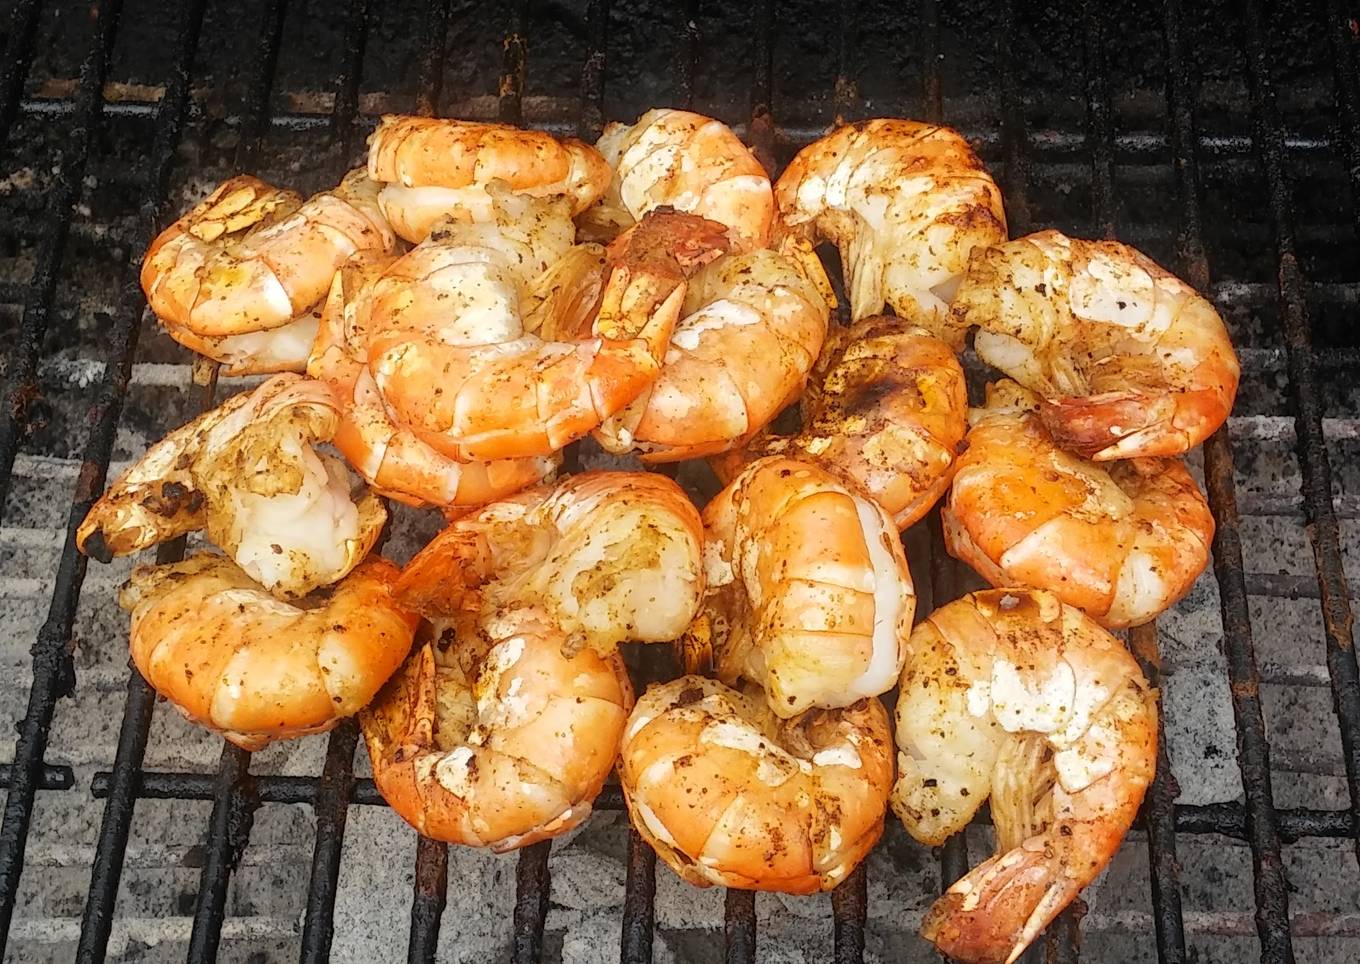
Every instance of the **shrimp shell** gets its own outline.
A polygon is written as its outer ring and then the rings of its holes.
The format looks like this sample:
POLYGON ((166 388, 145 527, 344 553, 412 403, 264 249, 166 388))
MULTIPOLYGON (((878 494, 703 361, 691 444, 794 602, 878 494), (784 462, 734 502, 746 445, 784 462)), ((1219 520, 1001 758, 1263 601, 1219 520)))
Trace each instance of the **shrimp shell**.
POLYGON ((397 567, 376 556, 362 563, 332 589, 322 601, 294 605, 277 601, 227 558, 203 552, 176 564, 137 567, 119 595, 119 604, 132 615, 130 645, 132 658, 142 676, 189 718, 223 733, 225 738, 248 750, 258 750, 273 740, 324 732, 365 705, 399 666, 411 646, 418 619, 394 606, 390 589, 397 567))
POLYGON ((777 716, 788 718, 812 707, 839 707, 889 690, 898 676, 915 608, 915 592, 896 528, 883 510, 870 500, 854 494, 819 467, 775 456, 752 463, 712 500, 703 513, 707 583, 703 618, 691 632, 711 636, 719 676, 729 683, 742 676, 763 686, 777 716))
POLYGON ((490 614, 528 606, 541 610, 565 635, 572 650, 585 645, 606 654, 623 641, 664 642, 680 637, 697 613, 703 590, 702 525, 698 514, 681 489, 670 479, 651 472, 592 472, 572 476, 553 486, 541 486, 457 519, 409 562, 397 587, 398 597, 408 606, 429 616, 471 618, 474 624, 460 623, 465 635, 490 614))
POLYGON ((727 256, 704 267, 692 279, 658 377, 634 402, 604 422, 594 435, 606 450, 616 453, 639 451, 644 462, 670 462, 724 451, 742 444, 765 426, 801 392, 826 335, 829 311, 817 282, 808 278, 804 264, 769 249, 727 256))
POLYGON ((415 244, 425 239, 439 220, 450 216, 458 220, 485 221, 494 220, 493 203, 486 187, 496 180, 513 192, 537 197, 568 196, 573 215, 585 210, 604 193, 611 176, 608 164, 593 147, 575 139, 559 139, 545 133, 499 124, 413 116, 385 115, 370 138, 367 169, 370 179, 383 185, 377 203, 400 237, 415 244))
POLYGON ((396 258, 360 256, 346 263, 335 276, 308 361, 308 376, 326 381, 341 406, 342 416, 332 442, 355 470, 380 494, 414 506, 432 505, 443 509, 477 507, 551 477, 561 459, 555 456, 482 462, 459 462, 440 453, 390 418, 365 360, 372 283, 396 258))
POLYGON ((634 125, 610 123, 596 145, 614 174, 600 202, 582 216, 583 229, 608 239, 641 219, 663 205, 726 225, 734 252, 747 252, 767 246, 776 210, 769 177, 761 163, 727 126, 718 121, 692 112, 672 109, 653 109, 643 114, 634 125))
POLYGON ((1210 302, 1137 250, 1117 242, 1072 240, 1057 231, 1045 231, 977 252, 953 308, 959 336, 970 326, 980 326, 974 342, 980 357, 1041 396, 1040 416, 1060 447, 1097 461, 1182 454, 1208 437, 1227 419, 1235 399, 1241 369, 1224 323, 1210 302))
POLYGON ((429 643, 418 648, 387 687, 359 717, 379 790, 396 812, 422 834, 439 840, 505 852, 565 833, 584 821, 614 764, 623 727, 634 701, 630 682, 618 653, 602 656, 588 649, 566 657, 561 634, 541 612, 528 609, 509 612, 485 625, 486 640, 458 644, 446 655, 429 643))
POLYGON ((692 884, 803 894, 832 889, 867 855, 881 835, 892 770, 891 743, 887 715, 877 698, 862 699, 847 708, 811 711, 786 721, 774 717, 760 694, 748 695, 705 677, 687 676, 649 689, 638 702, 624 730, 619 773, 633 826, 675 873, 692 884))
POLYGON ((1108 627, 1119 628, 1151 621, 1183 597, 1206 567, 1214 529, 1213 515, 1193 478, 1179 459, 1137 459, 1108 463, 1089 462, 1059 449, 1035 412, 1036 399, 1013 382, 1004 381, 989 388, 988 406, 978 413, 942 516, 947 549, 997 586, 1022 585, 1049 590, 1108 627))
POLYGON ((312 448, 334 436, 340 419, 335 401, 325 384, 282 373, 174 431, 151 447, 92 507, 76 532, 79 550, 104 562, 200 529, 268 590, 298 596, 343 577, 369 552, 386 521, 386 512, 377 496, 366 489, 355 499, 349 477, 341 462, 312 448))
POLYGON ((687 215, 657 212, 648 216, 615 255, 587 336, 548 342, 525 328, 532 280, 569 253, 573 228, 562 203, 502 195, 496 200, 500 214, 495 225, 448 225, 392 266, 375 285, 367 362, 391 416, 444 455, 462 461, 548 456, 586 434, 638 396, 657 377, 668 340, 683 303, 688 274, 724 251, 718 225, 687 215))
POLYGON ((746 447, 709 461, 721 480, 728 482, 749 462, 765 455, 779 454, 820 466, 875 501, 890 514, 900 531, 924 517, 949 487, 967 423, 967 395, 963 369, 948 345, 922 329, 890 316, 876 316, 834 331, 831 343, 823 350, 802 400, 803 429, 794 436, 759 435, 746 447))
POLYGON ((780 215, 788 231, 811 240, 827 239, 839 247, 851 303, 851 318, 856 321, 881 312, 887 303, 894 312, 949 342, 957 351, 963 339, 948 323, 949 303, 975 249, 1006 240, 1006 229, 1001 192, 962 136, 950 128, 907 120, 878 119, 842 126, 797 153, 774 187, 780 215))
MULTIPOLYGON (((147 251, 139 279, 152 310, 166 322, 168 332, 193 348, 210 348, 243 371, 242 343, 225 340, 282 327, 300 321, 327 293, 335 270, 357 251, 392 251, 395 239, 377 206, 377 186, 360 171, 353 171, 334 190, 322 192, 303 202, 292 192, 277 189, 251 176, 238 176, 223 183, 208 198, 161 233, 147 251)), ((295 365, 299 360, 295 352, 288 356, 295 365)), ((284 349, 273 347, 274 359, 284 349)))
POLYGON ((971 594, 937 609, 913 631, 896 707, 899 776, 892 795, 892 807, 917 841, 936 846, 964 827, 989 796, 999 851, 951 885, 925 916, 921 933, 951 959, 967 962, 1012 962, 1111 860, 1133 821, 1156 766, 1157 700, 1125 646, 1079 611, 1041 590, 1000 589, 971 594))

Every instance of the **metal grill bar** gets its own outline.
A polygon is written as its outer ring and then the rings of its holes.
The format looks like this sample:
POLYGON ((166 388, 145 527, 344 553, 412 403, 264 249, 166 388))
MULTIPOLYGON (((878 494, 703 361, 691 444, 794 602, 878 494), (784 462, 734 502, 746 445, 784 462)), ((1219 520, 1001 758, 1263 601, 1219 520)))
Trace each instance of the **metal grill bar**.
POLYGON ((506 123, 518 125, 523 123, 522 94, 525 81, 529 7, 528 0, 521 0, 515 6, 511 28, 505 36, 503 43, 504 54, 503 67, 499 88, 499 120, 506 123))
POLYGON ((346 161, 352 155, 357 128, 360 76, 368 28, 369 0, 351 0, 347 11, 340 70, 337 76, 333 111, 330 120, 331 139, 339 145, 342 159, 346 161))
POLYGON ((582 71, 581 85, 582 89, 580 118, 577 126, 578 136, 593 143, 602 134, 605 120, 604 107, 604 93, 609 10, 608 0, 588 0, 586 16, 588 51, 582 71))
POLYGON ((249 772, 250 753, 231 744, 224 743, 219 768, 214 781, 213 804, 190 939, 188 960, 192 962, 216 960, 224 916, 226 895, 231 876, 248 841, 258 798, 252 791, 249 772))
MULTIPOLYGON (((1186 953, 1179 869, 1176 856, 1176 800, 1180 791, 1172 772, 1165 734, 1164 719, 1159 698, 1156 774, 1145 798, 1143 817, 1147 832, 1153 913, 1160 961, 1166 964, 1185 964, 1186 953)), ((1161 660, 1155 623, 1132 629, 1129 634, 1130 646, 1149 684, 1161 691, 1161 660)))
POLYGON ((317 824, 316 837, 305 911, 300 960, 303 964, 322 964, 329 960, 334 930, 334 911, 342 849, 353 777, 353 760, 358 738, 358 723, 352 718, 343 721, 329 736, 325 765, 314 803, 317 824))
MULTIPOLYGON (((425 42, 421 48, 418 61, 415 113, 424 116, 438 116, 442 90, 450 0, 427 0, 425 22, 425 42)), ((523 43, 522 37, 519 43, 522 49, 523 43)), ((507 38, 507 55, 509 42, 507 38)))
POLYGON ((857 120, 862 112, 860 100, 855 83, 850 75, 855 26, 854 15, 858 6, 856 0, 840 0, 837 5, 838 29, 836 34, 835 61, 837 70, 833 88, 834 117, 838 123, 857 120))
POLYGON ((868 898, 867 891, 867 863, 863 862, 830 893, 833 912, 834 959, 837 964, 859 964, 863 959, 868 898))
MULTIPOLYGON (((189 961, 215 960, 222 929, 227 889, 249 839, 259 798, 249 770, 251 753, 225 742, 215 784, 204 860, 189 947, 189 961)), ((368 0, 352 0, 348 6, 329 132, 339 154, 330 173, 336 177, 350 161, 355 136, 360 75, 367 35, 368 0)), ((335 885, 344 830, 344 816, 327 807, 327 795, 323 792, 314 801, 318 819, 318 834, 308 897, 306 921, 313 942, 330 944, 335 885)), ((332 737, 327 763, 332 782, 352 781, 352 744, 348 759, 344 759, 342 737, 332 737)), ((259 69, 268 71, 271 62, 267 43, 259 69)), ((316 949, 304 938, 302 953, 304 960, 316 949)), ((344 810, 343 800, 331 805, 344 810)))
MULTIPOLYGON (((751 82, 750 103, 750 120, 744 133, 746 141, 762 164, 770 171, 774 170, 774 151, 776 140, 776 131, 773 116, 773 0, 758 0, 754 5, 752 26, 754 35, 752 58, 754 70, 751 82)), ((809 140, 821 135, 819 130, 809 140)))
MULTIPOLYGON (((85 571, 85 560, 75 550, 75 529, 104 485, 118 414, 130 371, 130 357, 125 365, 107 370, 91 410, 92 431, 71 509, 49 610, 32 651, 33 675, 25 717, 20 724, 0 834, 0 958, 8 941, 35 797, 56 700, 75 684, 69 645, 76 607, 85 571)), ((112 48, 120 9, 116 2, 97 6, 91 30, 94 41, 82 65, 72 152, 65 160, 48 203, 49 226, 33 280, 34 290, 24 313, 7 409, 0 425, 0 515, 7 495, 29 392, 33 385, 41 334, 52 305, 61 256, 87 158, 94 139, 95 112, 112 48)), ((112 332, 115 345, 135 338, 135 323, 127 319, 112 332)))
MULTIPOLYGON (((95 964, 104 960, 122 871, 122 862, 139 793, 143 761, 154 710, 155 693, 134 668, 130 672, 116 755, 76 953, 80 964, 95 964)), ((173 111, 174 132, 152 151, 156 159, 152 179, 156 200, 141 236, 133 242, 134 257, 127 286, 127 312, 134 332, 138 331, 143 302, 137 279, 141 258, 161 222, 178 129, 188 105, 189 78, 204 6, 201 0, 191 10, 193 37, 181 49, 183 58, 177 74, 162 101, 162 109, 173 111)), ((236 161, 243 170, 253 169, 259 141, 267 127, 269 93, 276 64, 284 11, 282 0, 272 1, 263 23, 245 103, 246 116, 250 119, 243 127, 236 161)), ((206 383, 198 395, 196 408, 203 412, 211 407, 217 384, 217 368, 211 365, 206 383)), ((159 565, 183 559, 184 539, 178 539, 159 547, 156 558, 159 565)), ((126 346, 125 365, 130 365, 136 346, 135 339, 126 346)))
MULTIPOLYGON (((1207 493, 1216 528, 1212 547, 1214 572, 1218 583, 1230 690, 1236 728, 1239 764, 1246 798, 1246 827, 1252 852, 1257 925, 1264 961, 1287 962, 1294 960, 1289 929, 1287 882, 1281 860, 1279 828, 1273 802, 1268 744, 1264 725, 1243 566, 1231 444, 1226 429, 1220 429, 1203 445, 1207 493)), ((1168 0, 1164 9, 1168 57, 1168 101, 1182 221, 1178 255, 1190 284, 1203 291, 1209 283, 1209 269, 1203 241, 1194 127, 1194 89, 1190 62, 1181 44, 1183 18, 1180 0, 1168 0)))
POLYGON ((246 91, 242 107, 244 120, 241 129, 236 157, 237 167, 243 172, 257 171, 259 167, 258 155, 260 146, 270 126, 269 102, 274 83, 283 27, 287 9, 287 0, 268 0, 262 19, 260 32, 255 47, 255 58, 246 83, 246 91))
POLYGON ((1018 236, 1029 232, 1031 223, 1028 195, 1029 176, 1026 155, 1027 127, 1015 64, 1017 31, 1014 0, 1004 0, 998 7, 998 35, 996 39, 999 62, 999 90, 1001 102, 1001 143, 1007 219, 1011 234, 1018 236))
MULTIPOLYGON (((1246 813, 1243 803, 1233 802, 1201 805, 1177 805, 1175 809, 1175 831, 1183 833, 1214 833, 1245 841, 1248 837, 1246 813)), ((1286 808, 1277 810, 1279 834, 1283 841, 1292 842, 1309 837, 1328 838, 1347 837, 1352 834, 1352 822, 1349 810, 1322 810, 1302 808, 1286 808)), ((212 800, 215 778, 213 774, 153 771, 144 773, 138 784, 138 798, 145 799, 212 800)), ((298 776, 257 776, 251 778, 256 796, 262 804, 313 804, 321 786, 318 778, 298 776)), ((387 806, 370 778, 356 778, 349 799, 352 804, 366 806, 387 806)), ((622 794, 617 784, 608 784, 593 804, 593 809, 604 812, 624 810, 622 794)), ((91 786, 91 794, 98 799, 108 797, 112 776, 107 770, 95 773, 91 786)), ((978 818, 978 823, 987 823, 986 810, 978 818)))
MULTIPOLYGON (((447 845, 421 837, 416 851, 415 884, 407 957, 411 961, 433 962, 435 956, 447 888, 447 845)), ((420 86, 417 93, 416 112, 426 116, 438 115, 444 61, 449 9, 448 0, 433 0, 427 13, 427 34, 420 58, 420 86)), ((505 103, 509 98, 515 106, 508 116, 518 116, 519 97, 523 81, 523 34, 527 28, 527 5, 521 4, 516 35, 508 36, 505 42, 507 74, 502 77, 502 120, 506 119, 505 103), (519 52, 518 69, 514 68, 511 61, 512 47, 519 52), (511 73, 515 75, 513 85, 508 85, 505 77, 511 73)))
POLYGON ((1357 22, 1355 13, 1344 0, 1329 0, 1327 15, 1330 39, 1332 44, 1338 109, 1340 116, 1340 142, 1346 158, 1352 201, 1351 210, 1356 232, 1360 236, 1360 72, 1357 68, 1354 50, 1357 38, 1354 32, 1357 22))
POLYGON ((542 956, 544 926, 549 904, 550 882, 549 860, 552 841, 546 840, 522 849, 519 853, 516 872, 516 898, 513 922, 513 945, 512 960, 517 964, 536 964, 542 956))
MULTIPOLYGON (((81 66, 78 85, 73 104, 73 124, 69 136, 70 149, 62 156, 59 172, 47 202, 41 242, 29 288, 16 345, 9 351, 5 402, 0 415, 0 517, 7 501, 15 457, 23 440, 29 403, 37 392, 36 373, 43 337, 47 330, 66 243, 99 122, 99 105, 121 13, 121 0, 103 0, 94 5, 91 29, 93 42, 81 66)), ((22 84, 22 74, 14 82, 22 84)))
POLYGON ((1105 50, 1107 27, 1108 5, 1095 0, 1082 0, 1082 15, 1084 30, 1085 93, 1087 109, 1088 143, 1091 157, 1092 185, 1092 218, 1101 237, 1112 238, 1115 234, 1116 205, 1114 183, 1113 124, 1105 50))
POLYGON ((724 912, 725 964, 754 964, 756 957, 756 936, 757 926, 755 908, 755 893, 751 891, 730 889, 725 891, 724 912))
POLYGON ((678 106, 684 109, 692 109, 694 102, 694 83, 699 53, 700 32, 699 27, 699 0, 685 0, 683 15, 684 21, 681 25, 681 51, 677 59, 676 82, 678 106))
MULTIPOLYGON (((1153 912, 1160 960, 1169 964, 1182 964, 1186 957, 1183 914, 1175 840, 1175 801, 1180 791, 1172 772, 1166 742, 1162 705, 1159 697, 1157 728, 1157 768, 1144 803, 1143 817, 1147 830, 1153 912)), ((1090 0, 1083 3, 1086 64, 1087 113, 1092 169, 1092 217, 1105 238, 1115 238, 1117 213, 1112 149, 1113 129, 1104 40, 1107 30, 1105 8, 1090 0)), ((1130 630, 1129 644, 1149 684, 1160 692, 1162 670, 1156 622, 1130 630)), ((1069 924, 1075 942, 1078 913, 1065 914, 1060 924, 1069 924)))
MULTIPOLYGON (((1283 322, 1290 392, 1294 407, 1296 445, 1301 471, 1307 533, 1312 545, 1318 584, 1334 706, 1339 723, 1352 811, 1360 821, 1360 673, 1354 649, 1353 617, 1340 547, 1340 532, 1332 500, 1331 468, 1322 426, 1323 403, 1314 368, 1310 319, 1304 294, 1307 284, 1295 249, 1293 204, 1284 164, 1284 150, 1261 6, 1254 1, 1246 6, 1246 43, 1254 130, 1276 230, 1280 316, 1283 322)), ((1354 849, 1360 860, 1360 831, 1354 849)))
POLYGON ((7 140, 10 127, 17 115, 24 79, 27 74, 32 53, 34 34, 41 5, 38 0, 21 0, 12 8, 3 58, 0 62, 0 147, 7 140))
POLYGON ((446 903, 448 868, 448 845, 418 835, 416 865, 408 954, 409 964, 432 964, 435 959, 442 916, 446 903))
MULTIPOLYGON (((1086 133, 1052 128, 1035 127, 1027 135, 1030 165, 1051 181, 1071 176, 1063 166, 1089 150, 1086 133)), ((334 94, 315 91, 293 91, 293 108, 270 113, 270 128, 295 134, 329 129, 334 94)), ((1144 177, 1156 182, 1174 177, 1153 169, 1170 146, 1164 134, 1147 130, 1131 130, 1115 136, 1114 145, 1122 160, 1150 167, 1144 177)), ((564 136, 576 135, 579 98, 537 97, 534 114, 528 121, 530 126, 564 136)), ((105 88, 106 101, 100 107, 102 117, 121 120, 153 117, 158 99, 144 99, 147 94, 159 95, 160 88, 137 88, 130 92, 111 85, 105 88)), ((1251 138, 1245 135, 1204 133, 1197 138, 1201 152, 1221 164, 1237 167, 1254 163, 1251 138)), ((406 109, 406 98, 386 91, 362 95, 354 122, 361 128, 371 128, 381 114, 406 109)), ((1294 163, 1307 170, 1336 144, 1331 137, 1289 135, 1283 142, 1294 163)), ((68 117, 76 112, 71 96, 58 95, 20 101, 19 112, 38 117, 68 117)), ((471 95, 449 105, 460 118, 471 120, 496 120, 496 95, 471 95)), ((778 127, 777 142, 788 147, 802 147, 826 133, 825 125, 810 126, 795 124, 778 127)), ((998 154, 1003 137, 995 130, 965 126, 960 130, 987 160, 998 154)), ((244 117, 232 113, 219 119, 226 128, 239 128, 244 117)), ((1307 225, 1304 230, 1327 232, 1317 236, 1336 237, 1341 234, 1328 225, 1307 225)), ((731 128, 748 143, 751 135, 747 124, 738 122, 731 128)), ((1254 230, 1254 225, 1233 225, 1234 235, 1243 229, 1254 230)), ((1136 169, 1126 176, 1137 177, 1136 169)))
POLYGON ((942 93, 939 14, 936 0, 921 0, 919 30, 921 38, 922 78, 922 117, 933 123, 941 122, 943 115, 942 93))
MULTIPOLYGON (((55 765, 44 763, 35 777, 37 790, 63 790, 71 788, 74 783, 74 774, 70 767, 65 765, 55 765)), ((12 770, 11 764, 0 764, 0 789, 9 789, 11 780, 12 770)))
POLYGON ((656 881, 656 853, 631 825, 629 831, 621 945, 621 961, 625 964, 651 964, 653 953, 656 881))

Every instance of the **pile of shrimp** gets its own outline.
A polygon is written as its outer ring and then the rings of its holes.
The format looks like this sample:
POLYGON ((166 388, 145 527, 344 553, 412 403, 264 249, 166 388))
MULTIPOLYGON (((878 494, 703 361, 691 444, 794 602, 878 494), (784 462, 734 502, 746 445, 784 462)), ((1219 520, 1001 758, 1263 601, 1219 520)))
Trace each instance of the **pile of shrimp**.
POLYGON ((380 793, 422 835, 503 852, 573 830, 615 772, 635 829, 680 877, 695 884, 807 893, 835 888, 871 851, 892 811, 918 841, 940 844, 990 799, 999 852, 952 885, 926 916, 921 933, 958 961, 1013 961, 1116 853, 1156 768, 1157 696, 1113 631, 1150 622, 1185 595, 1206 566, 1215 523, 1185 456, 1226 422, 1237 391, 1239 367, 1225 324, 1208 300, 1141 253, 1118 242, 1073 239, 1053 230, 1009 240, 1001 192, 963 136, 943 126, 888 118, 839 127, 800 151, 777 180, 725 123, 689 111, 659 109, 607 127, 596 145, 504 125, 423 117, 385 117, 370 138, 366 163, 310 199, 243 174, 228 180, 156 238, 141 264, 146 298, 170 337, 237 374, 273 376, 156 442, 88 512, 77 546, 103 562, 201 531, 207 544, 183 561, 137 567, 122 593, 136 669, 185 715, 247 748, 322 731, 357 713, 380 793), (900 533, 938 509, 945 547, 994 587, 921 613, 900 533), (403 566, 378 556, 390 500, 442 513, 448 526, 403 566), (684 672, 637 695, 621 653, 629 646, 671 642, 684 672), (702 507, 651 464, 679 462, 717 493, 702 507), (972 410, 962 354, 970 342, 992 377, 972 410), (617 468, 559 476, 567 448, 586 456, 617 468), (838 249, 842 278, 823 268, 824 241, 838 249), (881 699, 896 689, 895 722, 881 699))

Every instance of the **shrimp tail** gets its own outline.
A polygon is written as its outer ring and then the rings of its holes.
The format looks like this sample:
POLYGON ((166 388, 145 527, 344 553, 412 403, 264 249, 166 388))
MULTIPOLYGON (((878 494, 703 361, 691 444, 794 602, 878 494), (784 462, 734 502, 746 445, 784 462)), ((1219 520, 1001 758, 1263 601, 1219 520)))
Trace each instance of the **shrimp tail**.
POLYGON ((1134 454, 1149 456, 1172 456, 1184 452, 1189 443, 1185 432, 1175 424, 1177 404, 1172 394, 1154 400, 1140 392, 1120 391, 1040 401, 1040 417, 1056 443, 1062 448, 1095 461, 1106 461, 1134 454))
POLYGON ((477 588, 485 579, 492 566, 491 549, 483 535, 474 530, 451 527, 442 532, 410 561, 394 584, 393 597, 402 608, 433 618, 449 618, 476 611, 480 598, 477 588))
POLYGON ((610 340, 643 339, 658 360, 664 353, 686 292, 685 280, 704 265, 726 253, 729 245, 725 226, 698 216, 682 213, 665 206, 651 212, 607 247, 607 257, 612 266, 595 323, 595 333, 610 340))
POLYGON ((1054 861, 1045 857, 1042 837, 1034 837, 1022 848, 993 856, 956 881, 927 912, 919 933, 948 957, 969 964, 1012 964, 1061 910, 1076 896, 1076 889, 1055 870, 1054 861))
POLYGON ((77 546, 85 555, 107 565, 116 557, 128 555, 161 541, 202 529, 206 524, 206 503, 202 493, 183 481, 171 479, 153 483, 142 489, 115 493, 105 501, 98 513, 92 511, 77 531, 77 546))

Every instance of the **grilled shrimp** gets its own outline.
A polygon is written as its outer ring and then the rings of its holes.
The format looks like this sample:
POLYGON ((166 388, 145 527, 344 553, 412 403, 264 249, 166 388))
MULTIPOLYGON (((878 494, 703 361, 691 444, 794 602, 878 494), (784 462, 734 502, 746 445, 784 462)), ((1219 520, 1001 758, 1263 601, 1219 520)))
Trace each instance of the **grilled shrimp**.
POLYGON ((979 325, 974 345, 982 358, 1041 396, 1040 416, 1060 447, 1097 460, 1179 455, 1206 439, 1227 419, 1235 399, 1240 369, 1224 323, 1208 300, 1138 251, 1118 242, 1074 240, 1056 231, 1045 231, 978 252, 958 293, 953 315, 961 331, 979 325))
POLYGON ((707 591, 702 619, 695 623, 690 644, 702 651, 709 633, 718 675, 727 683, 744 676, 764 688, 774 713, 786 719, 813 707, 841 707, 888 690, 898 678, 915 608, 914 588, 896 528, 884 511, 869 499, 856 495, 819 467, 772 456, 750 464, 704 510, 707 591))
POLYGON ((759 692, 743 693, 701 676, 687 676, 648 690, 638 702, 623 734, 619 776, 633 825, 678 876, 694 884, 806 894, 835 887, 868 853, 880 836, 892 777, 891 739, 886 711, 876 697, 863 698, 846 708, 810 711, 786 720, 774 715, 759 692))
POLYGON ((1060 450, 1036 414, 1037 399, 1016 383, 1005 380, 988 388, 988 406, 977 413, 942 516, 947 548, 996 586, 1020 585, 1048 590, 1109 628, 1149 622, 1184 596, 1207 565, 1215 523, 1203 495, 1180 459, 1143 458, 1099 464, 1060 450))
POLYGON ((887 303, 899 315, 962 347, 962 336, 948 332, 948 308, 973 249, 1005 241, 1006 228, 1000 191, 963 138, 953 129, 906 120, 880 119, 843 126, 798 152, 774 187, 780 214, 787 229, 801 236, 832 241, 840 249, 854 321, 879 313, 887 303))
POLYGON ((448 458, 390 419, 366 363, 366 335, 371 307, 371 285, 395 258, 355 256, 338 271, 322 313, 321 324, 308 361, 308 375, 328 383, 343 412, 332 442, 356 471, 380 494, 416 506, 431 505, 447 509, 479 506, 539 482, 554 472, 559 460, 556 456, 481 462, 461 462, 448 458))
MULTIPOLYGON (((646 462, 669 462, 723 451, 743 443, 772 420, 802 390, 826 334, 829 310, 817 284, 797 261, 769 249, 727 256, 705 267, 691 279, 682 314, 673 331, 659 376, 638 399, 602 424, 595 436, 604 448, 615 453, 639 451, 646 462)), ((822 269, 813 257, 814 271, 822 269)))
POLYGON ((596 145, 614 174, 600 202, 582 216, 583 228, 607 238, 621 232, 658 207, 667 206, 725 225, 734 251, 748 251, 767 246, 776 208, 768 174, 753 154, 724 123, 695 113, 671 109, 653 109, 643 114, 633 126, 611 122, 596 145))
POLYGON ((268 594, 228 558, 202 552, 175 564, 138 567, 120 593, 118 603, 132 614, 131 658, 147 682, 191 719, 223 733, 226 739, 248 750, 258 750, 271 741, 322 732, 366 705, 402 662, 411 646, 418 619, 395 606, 390 589, 397 567, 375 556, 363 562, 320 599, 287 604, 268 594))
POLYGON ((295 320, 277 328, 221 337, 202 336, 189 329, 161 319, 162 326, 177 343, 198 354, 221 364, 221 374, 235 376, 304 371, 310 351, 318 330, 317 309, 311 309, 295 320))
POLYGON ((999 852, 954 883, 926 915, 921 933, 951 959, 969 962, 1012 962, 1110 861, 1133 820, 1156 765, 1157 715, 1155 697, 1126 648, 1082 613, 1048 592, 1002 589, 970 594, 935 611, 913 631, 896 709, 899 776, 892 795, 892 807, 914 838, 934 846, 964 827, 989 796, 999 852))
POLYGON ((232 366, 237 372, 285 367, 301 369, 306 359, 305 343, 317 320, 308 313, 326 296, 336 269, 357 251, 391 251, 396 239, 377 207, 377 186, 360 171, 353 171, 334 189, 305 200, 246 175, 223 182, 207 199, 160 234, 149 248, 141 270, 141 283, 152 309, 164 322, 171 336, 232 366), (265 360, 250 364, 256 352, 265 360))
POLYGON ((564 656, 562 633, 542 612, 516 608, 486 622, 478 635, 449 645, 429 644, 419 647, 376 701, 359 715, 377 787, 396 812, 422 834, 440 840, 504 852, 564 833, 584 822, 613 765, 634 694, 619 653, 600 654, 587 650, 564 656))
POLYGON ((437 222, 448 216, 461 221, 492 221, 497 216, 488 185, 497 180, 514 192, 540 197, 559 195, 569 198, 573 215, 582 212, 599 198, 610 182, 610 167, 594 148, 576 139, 560 140, 548 134, 499 124, 424 117, 385 115, 369 140, 368 176, 383 187, 377 201, 398 235, 410 242, 423 242, 437 222))
POLYGON ((156 442, 93 506, 77 530, 77 545, 84 553, 104 562, 203 528, 210 541, 228 553, 250 578, 285 596, 298 596, 335 581, 351 570, 371 549, 387 517, 380 499, 368 490, 353 494, 350 477, 340 460, 314 450, 315 445, 333 438, 341 415, 327 386, 292 374, 279 374, 248 393, 240 394, 156 442))
POLYGON ((447 224, 393 266, 374 285, 367 362, 392 417, 438 451, 462 461, 546 456, 584 435, 638 396, 656 376, 686 292, 686 273, 723 252, 719 226, 688 215, 657 213, 649 216, 616 255, 587 337, 552 342, 526 330, 525 313, 531 281, 569 253, 574 230, 566 203, 496 193, 496 224, 447 224))
POLYGON ((606 654, 622 641, 663 642, 679 638, 695 616, 703 590, 702 525, 698 513, 675 482, 652 472, 591 472, 572 476, 553 486, 541 486, 459 518, 408 563, 396 590, 405 604, 419 612, 457 621, 466 636, 490 614, 532 605, 563 632, 572 650, 587 646, 606 654), (450 573, 461 574, 456 586, 450 582, 450 573))
POLYGON ((781 454, 820 466, 868 496, 887 511, 901 531, 924 516, 950 485, 956 453, 966 431, 967 399, 964 372, 950 347, 923 329, 889 316, 874 316, 845 329, 838 328, 817 363, 802 402, 804 428, 794 436, 759 435, 746 447, 709 461, 725 483, 753 459, 766 455, 781 454))

